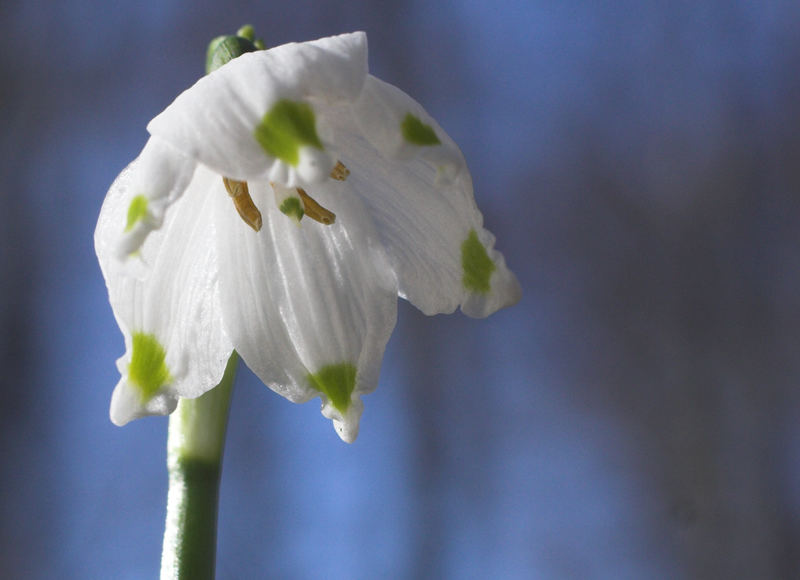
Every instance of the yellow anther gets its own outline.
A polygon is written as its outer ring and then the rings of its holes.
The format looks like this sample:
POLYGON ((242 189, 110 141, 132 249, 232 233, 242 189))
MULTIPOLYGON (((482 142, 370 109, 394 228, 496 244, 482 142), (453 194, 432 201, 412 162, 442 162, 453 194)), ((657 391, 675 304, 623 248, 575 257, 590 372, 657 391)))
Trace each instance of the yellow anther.
POLYGON ((349 176, 350 172, 347 168, 341 161, 337 161, 336 165, 335 165, 330 174, 331 178, 338 181, 345 181, 348 176, 349 176))
POLYGON ((262 217, 260 212, 254 203, 249 193, 247 183, 243 181, 238 181, 223 177, 223 182, 225 187, 233 201, 235 208, 244 222, 257 232, 262 228, 262 217))
POLYGON ((299 194, 304 207, 304 215, 316 221, 325 225, 332 225, 335 221, 335 214, 323 207, 305 192, 305 190, 301 188, 297 188, 298 195, 299 194))

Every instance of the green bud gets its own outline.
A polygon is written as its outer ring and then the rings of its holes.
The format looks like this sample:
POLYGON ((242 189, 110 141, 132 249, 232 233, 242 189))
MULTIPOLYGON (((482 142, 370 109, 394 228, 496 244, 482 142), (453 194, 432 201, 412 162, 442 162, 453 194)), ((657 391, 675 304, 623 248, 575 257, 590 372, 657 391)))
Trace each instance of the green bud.
POLYGON ((207 53, 206 64, 206 73, 210 73, 237 57, 245 53, 258 50, 251 40, 241 36, 228 35, 217 37, 210 42, 207 53))
POLYGON ((236 36, 244 38, 253 42, 255 38, 255 34, 253 26, 248 24, 243 26, 236 32, 236 36))

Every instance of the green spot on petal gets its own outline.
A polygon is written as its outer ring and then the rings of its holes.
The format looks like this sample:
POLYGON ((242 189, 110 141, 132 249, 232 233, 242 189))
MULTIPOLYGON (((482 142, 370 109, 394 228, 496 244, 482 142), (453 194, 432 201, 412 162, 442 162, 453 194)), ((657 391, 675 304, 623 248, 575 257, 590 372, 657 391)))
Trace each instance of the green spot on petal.
POLYGON ((304 210, 300 199, 296 197, 287 197, 281 204, 279 208, 281 212, 299 222, 304 215, 304 210))
POLYGON ((311 146, 322 150, 323 146, 316 132, 314 111, 309 104, 284 99, 277 102, 265 116, 260 124, 256 128, 254 134, 256 140, 268 155, 280 159, 293 166, 297 165, 299 161, 299 151, 302 146, 311 146))
POLYGON ((352 391, 354 390, 357 370, 355 366, 349 363, 343 363, 324 366, 315 374, 309 374, 308 377, 309 382, 314 389, 326 395, 335 408, 343 414, 346 412, 350 404, 352 391))
POLYGON ((465 288, 471 291, 483 294, 487 293, 491 290, 490 279, 492 274, 496 267, 492 260, 489 257, 483 245, 480 241, 475 230, 471 229, 467 239, 462 243, 461 250, 463 275, 462 282, 465 288))
POLYGON ((165 351, 154 335, 136 331, 133 335, 132 357, 128 369, 128 380, 138 388, 143 402, 148 401, 163 386, 171 382, 172 378, 165 362, 165 351))
POLYGON ((420 146, 426 146, 437 145, 441 143, 432 127, 424 123, 418 118, 410 113, 408 113, 401 124, 402 134, 405 140, 412 144, 420 146))
POLYGON ((126 226, 124 231, 126 232, 130 231, 133 227, 147 215, 148 199, 143 195, 138 195, 132 199, 128 209, 127 216, 126 226))

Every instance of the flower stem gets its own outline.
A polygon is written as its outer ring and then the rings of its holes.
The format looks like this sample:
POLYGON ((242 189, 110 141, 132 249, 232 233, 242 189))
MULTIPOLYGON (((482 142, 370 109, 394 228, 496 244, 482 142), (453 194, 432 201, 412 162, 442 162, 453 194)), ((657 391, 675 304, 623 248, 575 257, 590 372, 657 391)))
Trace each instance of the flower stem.
POLYGON ((218 386, 196 399, 181 399, 169 420, 167 464, 169 477, 167 509, 161 567, 161 580, 202 580, 214 578, 215 566, 217 512, 222 456, 232 389, 239 357, 234 350, 228 362, 222 379, 218 386))

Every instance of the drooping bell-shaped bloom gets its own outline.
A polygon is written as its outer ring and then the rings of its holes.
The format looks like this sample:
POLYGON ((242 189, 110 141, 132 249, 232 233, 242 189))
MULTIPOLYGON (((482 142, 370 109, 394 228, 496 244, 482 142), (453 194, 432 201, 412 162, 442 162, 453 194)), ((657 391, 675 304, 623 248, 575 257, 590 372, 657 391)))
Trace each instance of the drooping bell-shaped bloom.
POLYGON ((104 202, 95 234, 96 251, 107 283, 112 308, 125 337, 126 351, 117 363, 121 378, 112 395, 111 420, 118 425, 144 415, 171 413, 181 397, 195 398, 218 384, 234 348, 266 385, 295 403, 321 396, 323 415, 331 419, 341 439, 354 441, 363 405, 359 396, 376 388, 384 348, 395 323, 398 294, 429 315, 460 310, 480 318, 519 300, 520 287, 497 251, 474 200, 471 178, 459 148, 421 106, 400 90, 368 74, 366 34, 354 33, 244 54, 199 80, 147 125, 151 136, 138 158, 115 180, 104 202))

